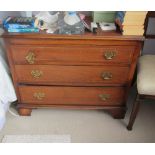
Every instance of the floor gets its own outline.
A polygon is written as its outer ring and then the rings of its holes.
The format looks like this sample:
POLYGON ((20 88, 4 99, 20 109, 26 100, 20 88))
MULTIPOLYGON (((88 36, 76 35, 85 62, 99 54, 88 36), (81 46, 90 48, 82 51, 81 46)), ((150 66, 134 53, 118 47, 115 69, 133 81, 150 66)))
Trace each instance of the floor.
MULTIPOLYGON (((0 142, 4 135, 9 134, 71 134, 71 142, 80 142, 82 143, 89 142, 87 143, 96 142, 96 143, 101 142, 155 142, 155 112, 154 114, 155 108, 155 104, 151 101, 146 101, 143 103, 141 105, 140 111, 138 115, 132 131, 128 131, 126 128, 131 110, 131 106, 135 95, 135 91, 134 87, 130 93, 130 96, 128 102, 128 110, 125 119, 119 120, 114 119, 107 113, 102 110, 71 110, 39 109, 33 110, 31 117, 16 117, 7 112, 7 121, 4 128, 0 133, 0 142)), ((12 107, 11 109, 16 112, 12 107)))

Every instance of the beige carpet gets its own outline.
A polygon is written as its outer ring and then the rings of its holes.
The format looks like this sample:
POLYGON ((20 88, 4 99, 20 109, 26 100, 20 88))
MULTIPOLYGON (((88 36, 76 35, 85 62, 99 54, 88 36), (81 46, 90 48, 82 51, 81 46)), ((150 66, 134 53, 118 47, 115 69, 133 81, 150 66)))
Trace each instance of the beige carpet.
POLYGON ((71 142, 70 135, 5 135, 2 140, 2 143, 69 143, 71 142))
POLYGON ((131 106, 133 99, 134 95, 134 91, 132 91, 128 103, 129 110, 128 108, 127 114, 124 120, 118 120, 114 119, 107 113, 101 110, 66 110, 56 109, 58 110, 50 109, 37 109, 33 110, 31 117, 15 117, 8 113, 7 116, 7 121, 4 128, 0 133, 0 142, 4 135, 41 135, 45 134, 56 135, 58 134, 63 135, 71 135, 71 142, 155 142, 155 104, 153 101, 149 101, 142 103, 139 114, 137 118, 132 131, 128 131, 126 128, 131 110, 131 106))

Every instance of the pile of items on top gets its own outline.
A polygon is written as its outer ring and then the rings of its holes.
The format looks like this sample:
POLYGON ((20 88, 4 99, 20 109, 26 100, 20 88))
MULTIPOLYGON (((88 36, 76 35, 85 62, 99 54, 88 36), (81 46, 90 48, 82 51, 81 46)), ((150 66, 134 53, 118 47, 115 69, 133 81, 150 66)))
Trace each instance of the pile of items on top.
POLYGON ((44 12, 41 12, 34 17, 7 17, 3 22, 3 27, 9 32, 18 32, 22 33, 29 32, 39 32, 40 30, 44 30, 48 33, 70 34, 79 34, 84 33, 84 25, 79 14, 78 13, 74 11, 62 12, 56 12, 55 14, 51 14, 47 11, 42 11, 44 12))
POLYGON ((39 29, 34 25, 35 21, 35 19, 31 17, 10 17, 12 16, 8 17, 3 21, 3 25, 5 29, 9 32, 39 32, 39 29))
POLYGON ((102 31, 116 30, 116 25, 119 25, 118 26, 121 31, 123 35, 143 35, 144 33, 144 24, 147 13, 147 11, 131 11, 103 12, 105 11, 99 12, 94 12, 93 19, 94 17, 93 22, 88 21, 84 14, 81 14, 75 11, 59 12, 54 12, 54 14, 51 14, 51 13, 47 11, 42 11, 44 12, 40 12, 34 17, 9 17, 4 20, 3 23, 4 28, 9 32, 39 32, 40 30, 44 30, 48 33, 65 34, 82 34, 86 31, 84 30, 86 29, 90 31, 95 32, 94 29, 97 29, 99 24, 102 31), (97 17, 102 17, 100 21, 100 18, 95 18, 97 17), (95 23, 99 23, 98 25, 95 23))
POLYGON ((125 11, 127 12, 123 11, 118 11, 116 14, 115 22, 118 26, 120 30, 121 30, 123 35, 143 35, 144 33, 144 24, 147 13, 147 11, 125 11))

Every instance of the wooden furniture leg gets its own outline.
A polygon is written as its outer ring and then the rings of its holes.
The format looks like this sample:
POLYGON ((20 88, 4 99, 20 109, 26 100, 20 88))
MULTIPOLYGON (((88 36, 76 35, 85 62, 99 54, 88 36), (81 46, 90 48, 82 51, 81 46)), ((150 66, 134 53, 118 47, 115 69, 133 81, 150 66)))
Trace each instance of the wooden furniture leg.
POLYGON ((31 116, 32 109, 28 108, 18 108, 18 111, 19 115, 24 116, 31 116))
POLYGON ((114 119, 124 119, 126 112, 125 108, 115 108, 117 109, 113 109, 109 110, 109 112, 112 116, 114 119))
POLYGON ((132 130, 133 125, 137 115, 139 108, 140 103, 139 96, 140 95, 137 95, 135 103, 134 103, 130 117, 129 124, 128 122, 127 128, 128 130, 132 130))

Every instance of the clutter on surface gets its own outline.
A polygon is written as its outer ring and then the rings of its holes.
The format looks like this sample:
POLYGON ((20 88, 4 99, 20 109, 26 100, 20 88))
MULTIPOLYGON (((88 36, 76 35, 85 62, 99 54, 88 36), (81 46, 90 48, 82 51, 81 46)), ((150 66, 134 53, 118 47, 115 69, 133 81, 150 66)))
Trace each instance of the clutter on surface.
POLYGON ((61 16, 59 22, 58 20, 59 32, 61 34, 82 34, 84 33, 84 29, 85 29, 84 25, 80 17, 77 13, 78 12, 72 11, 67 11, 69 12, 64 12, 64 14, 60 14, 63 16, 61 16))
POLYGON ((36 17, 35 24, 36 27, 41 30, 46 30, 47 33, 53 33, 58 29, 58 25, 57 24, 58 20, 59 12, 58 12, 53 15, 51 15, 48 11, 44 11, 42 12, 38 12, 40 13, 35 16, 36 17))
POLYGON ((100 26, 100 30, 105 31, 114 31, 116 30, 116 26, 120 29, 123 35, 143 35, 144 33, 144 22, 146 17, 147 11, 119 11, 115 12, 109 11, 103 11, 93 12, 93 18, 88 18, 85 15, 75 11, 65 11, 67 12, 62 11, 50 13, 49 11, 41 11, 34 17, 7 17, 3 22, 3 27, 9 32, 32 33, 41 31, 45 31, 46 33, 59 34, 69 34, 67 35, 76 34, 82 34, 87 30, 94 33, 98 32, 96 31, 100 26), (115 19, 114 21, 114 17, 115 15, 115 19))
POLYGON ((97 23, 95 22, 91 22, 91 32, 96 33, 96 31, 98 27, 97 23))
POLYGON ((116 30, 116 28, 115 23, 104 22, 100 22, 99 24, 102 30, 105 31, 109 31, 116 30))
POLYGON ((34 22, 35 24, 35 18, 31 17, 12 17, 10 16, 6 18, 3 22, 3 27, 9 32, 39 32, 39 30, 36 26, 35 28, 34 22))
POLYGON ((121 30, 123 35, 143 35, 144 33, 144 24, 147 13, 147 11, 125 11, 127 12, 123 11, 119 11, 116 13, 116 17, 115 22, 118 26, 120 30, 121 30))
POLYGON ((3 27, 9 32, 18 32, 22 33, 29 32, 38 32, 41 30, 43 30, 47 32, 48 33, 67 34, 83 34, 85 30, 85 27, 82 21, 82 18, 83 20, 84 16, 80 15, 75 11, 60 12, 56 12, 56 13, 52 15, 47 11, 41 11, 43 12, 39 12, 35 17, 7 17, 3 22, 3 27))

